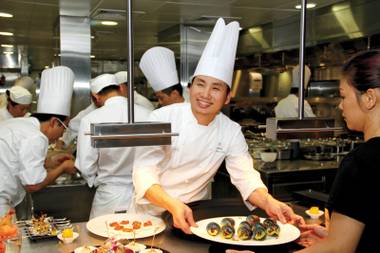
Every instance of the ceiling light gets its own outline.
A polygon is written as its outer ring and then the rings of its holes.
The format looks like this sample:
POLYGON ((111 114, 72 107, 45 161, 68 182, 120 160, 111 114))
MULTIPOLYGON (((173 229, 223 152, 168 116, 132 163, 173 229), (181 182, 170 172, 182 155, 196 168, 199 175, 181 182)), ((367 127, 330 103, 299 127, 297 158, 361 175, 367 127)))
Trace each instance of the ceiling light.
POLYGON ((10 32, 0 32, 0 35, 7 36, 13 36, 14 34, 10 32))
POLYGON ((13 14, 2 12, 0 12, 0 17, 11 18, 13 17, 13 14))
MULTIPOLYGON (((309 9, 314 8, 318 5, 315 3, 307 3, 306 8, 309 9)), ((301 4, 299 4, 294 7, 297 9, 301 9, 301 4)))
POLYGON ((15 46, 8 44, 1 44, 1 47, 8 48, 12 48, 15 46))
POLYGON ((90 38, 93 39, 96 37, 92 35, 91 34, 90 38))
POLYGON ((49 66, 47 65, 43 67, 46 69, 49 69, 49 66))
POLYGON ((90 58, 95 58, 95 55, 90 55, 90 58))
POLYGON ((100 22, 102 25, 109 26, 114 26, 118 25, 118 22, 114 21, 102 21, 100 22))
POLYGON ((11 51, 6 51, 4 52, 3 53, 3 54, 8 55, 12 55, 14 53, 11 51))

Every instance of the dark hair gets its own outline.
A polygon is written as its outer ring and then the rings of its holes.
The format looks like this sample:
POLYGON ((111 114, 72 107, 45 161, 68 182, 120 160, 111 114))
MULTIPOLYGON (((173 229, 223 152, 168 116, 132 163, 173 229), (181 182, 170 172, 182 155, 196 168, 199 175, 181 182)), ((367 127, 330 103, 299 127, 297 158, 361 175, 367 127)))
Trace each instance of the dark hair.
POLYGON ((183 94, 183 88, 181 84, 179 83, 177 84, 176 84, 162 90, 161 91, 167 95, 170 96, 171 92, 175 90, 177 90, 180 95, 182 96, 183 94))
POLYGON ((380 50, 370 50, 359 53, 355 55, 351 58, 343 65, 342 72, 348 83, 359 91, 364 92, 371 88, 380 88, 380 50))
POLYGON ((63 122, 68 118, 68 116, 55 114, 38 113, 34 113, 30 116, 36 118, 41 122, 49 121, 52 117, 56 117, 57 118, 63 122))
POLYGON ((120 86, 118 85, 111 85, 106 87, 105 87, 102 89, 96 94, 101 95, 103 96, 106 95, 110 92, 115 91, 120 91, 120 86))
POLYGON ((9 104, 13 107, 19 105, 19 104, 11 100, 10 95, 10 91, 8 90, 6 90, 7 101, 8 103, 9 104))

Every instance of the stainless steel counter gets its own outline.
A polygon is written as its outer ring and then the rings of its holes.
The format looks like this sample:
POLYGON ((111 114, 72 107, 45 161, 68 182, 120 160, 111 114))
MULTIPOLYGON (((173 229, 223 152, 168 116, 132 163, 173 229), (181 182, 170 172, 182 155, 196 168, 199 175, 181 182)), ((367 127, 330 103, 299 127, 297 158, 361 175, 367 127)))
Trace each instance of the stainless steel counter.
MULTIPOLYGON (((83 222, 74 224, 75 227, 79 227, 80 233, 80 237, 71 244, 64 244, 54 239, 36 242, 31 242, 27 239, 24 239, 22 243, 22 252, 35 253, 69 253, 73 252, 75 248, 86 245, 99 245, 106 239, 101 237, 94 235, 88 232, 86 228, 86 223, 83 222)), ((170 230, 168 228, 162 233, 155 237, 154 245, 169 251, 171 253, 193 253, 195 252, 200 253, 204 253, 208 252, 209 243, 205 242, 194 242, 179 238, 172 234, 170 230)), ((152 241, 152 237, 144 239, 138 239, 137 242, 150 245, 152 241)))
MULTIPOLYGON (((213 244, 209 241, 204 240, 194 236, 187 236, 171 227, 171 216, 167 214, 163 216, 167 226, 166 230, 160 234, 156 236, 153 245, 169 251, 171 253, 191 253, 224 252, 226 247, 237 248, 232 245, 227 246, 223 244, 213 244)), ((86 223, 75 223, 74 227, 79 228, 80 237, 71 244, 63 244, 54 239, 36 242, 31 242, 25 238, 22 243, 22 252, 35 253, 71 253, 75 248, 86 245, 99 245, 106 239, 90 233, 86 228, 86 223)), ((203 201, 195 202, 189 205, 192 209, 196 220, 212 217, 239 215, 246 215, 250 213, 240 199, 218 199, 220 200, 203 201)), ((293 243, 287 243, 289 244, 267 247, 256 247, 254 250, 258 253, 265 252, 287 253, 300 247, 293 243)), ((293 208, 295 212, 305 217, 305 208, 300 206, 295 205, 293 208)), ((152 243, 152 237, 148 238, 135 240, 138 242, 149 245, 152 243)), ((255 209, 253 213, 263 216, 263 212, 255 209)), ((306 220, 309 224, 311 220, 306 220)))

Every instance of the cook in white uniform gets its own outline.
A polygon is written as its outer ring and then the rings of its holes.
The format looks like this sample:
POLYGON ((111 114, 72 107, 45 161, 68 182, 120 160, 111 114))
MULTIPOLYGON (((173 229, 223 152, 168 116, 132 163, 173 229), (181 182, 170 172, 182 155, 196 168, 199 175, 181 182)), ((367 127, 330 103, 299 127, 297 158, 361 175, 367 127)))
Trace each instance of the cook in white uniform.
POLYGON ((183 94, 183 88, 179 81, 175 61, 175 56, 173 51, 167 48, 161 47, 153 47, 146 51, 141 58, 139 66, 153 89, 158 100, 160 106, 164 106, 169 105, 175 103, 181 103, 185 101, 183 94))
POLYGON ((48 145, 60 137, 64 130, 64 123, 68 123, 74 76, 73 72, 67 67, 61 66, 45 70, 42 73, 40 93, 38 102, 37 113, 28 118, 21 118, 11 119, 0 123, 0 148, 1 152, 0 159, 0 216, 7 212, 10 207, 14 207, 22 201, 25 195, 25 190, 32 192, 39 190, 56 179, 62 172, 75 173, 74 162, 66 156, 56 157, 53 168, 47 172, 44 166, 48 145))
POLYGON ((284 222, 294 219, 299 219, 287 205, 276 200, 268 194, 267 189, 260 178, 260 174, 253 169, 253 162, 243 135, 240 126, 221 113, 221 108, 230 101, 230 91, 232 80, 236 49, 238 40, 239 26, 238 22, 232 22, 226 26, 223 19, 219 19, 203 52, 190 85, 190 103, 183 103, 175 104, 161 108, 152 112, 150 116, 150 121, 170 122, 173 132, 179 133, 179 137, 172 138, 172 146, 139 147, 136 155, 133 173, 133 181, 136 193, 133 205, 136 212, 148 212, 152 214, 158 214, 165 209, 172 213, 174 225, 187 233, 191 233, 189 227, 196 226, 190 209, 185 203, 201 200, 207 195, 207 184, 213 177, 224 159, 233 184, 237 187, 248 206, 255 205, 263 209, 271 216, 279 219, 284 222))
MULTIPOLYGON (((299 102, 298 95, 300 84, 300 66, 298 65, 293 68, 292 75, 292 86, 289 95, 285 98, 279 101, 275 109, 275 114, 276 118, 283 118, 298 117, 298 104, 299 102)), ((304 117, 315 117, 311 107, 308 102, 304 99, 304 117)), ((311 74, 309 67, 305 65, 305 76, 304 74, 305 82, 305 90, 309 82, 311 74)))
POLYGON ((26 89, 20 86, 13 86, 13 87, 6 91, 7 102, 5 106, 0 108, 0 122, 9 119, 17 117, 24 117, 27 112, 29 111, 31 102, 32 102, 32 94, 26 89))
MULTIPOLYGON (((19 86, 28 90, 32 96, 33 98, 35 94, 35 87, 33 79, 28 76, 24 76, 16 79, 12 87, 17 86, 19 86)), ((1 94, 0 97, 0 108, 5 107, 7 102, 7 98, 6 94, 1 94)))
MULTIPOLYGON (((123 93, 125 97, 128 97, 128 72, 126 71, 120 71, 114 74, 117 82, 123 89, 123 93)), ((151 111, 152 111, 155 109, 152 103, 145 97, 140 94, 135 90, 134 91, 134 104, 136 104, 142 106, 151 111)))
MULTIPOLYGON (((104 105, 82 118, 78 134, 76 166, 81 172, 83 177, 87 180, 88 185, 97 187, 96 193, 93 201, 90 218, 96 217, 105 214, 113 213, 117 211, 124 211, 128 209, 133 194, 132 175, 132 167, 135 151, 135 147, 109 148, 95 148, 91 146, 91 137, 85 134, 90 132, 90 123, 113 122, 128 122, 128 100, 121 93, 121 89, 116 80, 114 75, 110 74, 104 74, 99 76, 91 81, 91 91, 97 102, 104 105)), ((140 105, 135 105, 134 109, 136 121, 146 121, 150 111, 140 105)))

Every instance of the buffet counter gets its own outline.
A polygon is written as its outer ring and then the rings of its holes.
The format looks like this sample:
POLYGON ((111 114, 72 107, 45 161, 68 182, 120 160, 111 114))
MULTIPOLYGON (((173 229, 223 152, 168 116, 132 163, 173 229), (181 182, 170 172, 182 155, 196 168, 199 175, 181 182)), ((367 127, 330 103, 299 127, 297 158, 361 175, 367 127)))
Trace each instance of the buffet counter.
MULTIPOLYGON (((301 248, 294 242, 276 246, 256 247, 244 247, 215 243, 199 238, 194 235, 186 235, 179 230, 172 227, 172 221, 169 213, 164 213, 163 218, 167 226, 164 231, 156 236, 153 243, 154 246, 161 248, 171 253, 191 253, 224 252, 226 248, 243 249, 251 249, 257 253, 266 252, 288 253, 301 248)), ((85 222, 73 224, 75 229, 79 231, 79 238, 70 244, 63 244, 55 239, 36 242, 32 242, 27 239, 23 239, 22 246, 22 252, 35 253, 69 253, 79 246, 99 245, 106 239, 95 235, 87 231, 85 222)), ((245 206, 240 199, 221 199, 217 200, 200 201, 189 204, 193 211, 195 220, 198 220, 212 217, 225 216, 247 215, 251 213, 245 206)), ((305 217, 305 207, 293 205, 295 212, 305 217)), ((152 245, 152 237, 141 239, 135 241, 148 245, 152 245)), ((254 210, 253 213, 264 217, 262 210, 254 210)))

